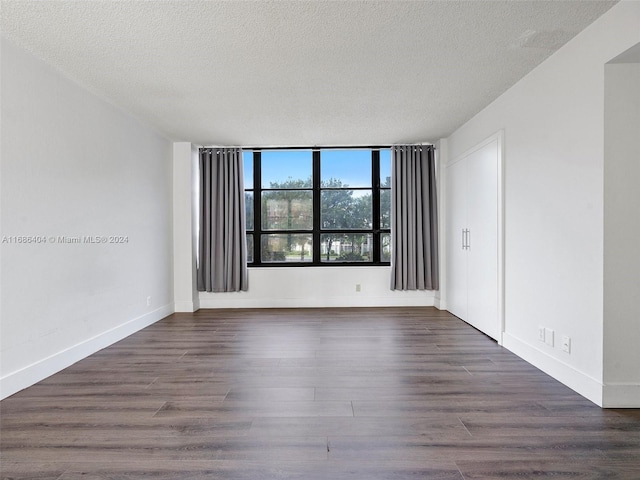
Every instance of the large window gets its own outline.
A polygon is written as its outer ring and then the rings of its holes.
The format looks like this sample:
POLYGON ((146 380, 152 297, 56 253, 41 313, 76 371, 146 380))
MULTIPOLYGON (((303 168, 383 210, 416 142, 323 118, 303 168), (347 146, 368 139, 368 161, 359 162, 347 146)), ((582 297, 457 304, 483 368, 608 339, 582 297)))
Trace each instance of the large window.
POLYGON ((268 149, 244 150, 243 155, 244 163, 248 258, 249 265, 384 265, 390 262, 390 191, 391 161, 390 150, 377 148, 337 149, 268 149))

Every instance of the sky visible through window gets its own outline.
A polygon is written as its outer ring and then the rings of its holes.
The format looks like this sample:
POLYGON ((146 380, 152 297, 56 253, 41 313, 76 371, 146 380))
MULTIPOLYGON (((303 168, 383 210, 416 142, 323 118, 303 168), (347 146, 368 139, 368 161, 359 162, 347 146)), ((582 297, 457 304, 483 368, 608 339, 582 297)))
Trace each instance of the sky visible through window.
MULTIPOLYGON (((339 179, 346 185, 353 187, 364 187, 371 186, 371 175, 370 150, 336 150, 322 150, 321 165, 321 180, 339 179)), ((281 184, 290 180, 310 180, 312 173, 312 150, 264 150, 262 154, 262 188, 270 188, 272 184, 281 184)), ((380 174, 381 186, 391 186, 386 182, 391 175, 391 153, 389 149, 380 149, 380 174)), ((243 151, 245 188, 253 189, 253 151, 243 151)))
POLYGON ((391 175, 391 149, 380 149, 380 178, 381 186, 386 187, 390 187, 391 185, 390 181, 391 175))
POLYGON ((331 179, 338 179, 342 181, 343 186, 358 187, 371 187, 371 150, 326 150, 321 153, 321 181, 323 185, 331 179))
POLYGON ((278 150, 276 151, 263 151, 261 157, 262 188, 270 188, 274 184, 281 185, 289 180, 301 180, 309 183, 303 186, 311 187, 312 169, 312 150, 278 150))
POLYGON ((253 151, 243 151, 244 187, 246 189, 253 189, 253 151))

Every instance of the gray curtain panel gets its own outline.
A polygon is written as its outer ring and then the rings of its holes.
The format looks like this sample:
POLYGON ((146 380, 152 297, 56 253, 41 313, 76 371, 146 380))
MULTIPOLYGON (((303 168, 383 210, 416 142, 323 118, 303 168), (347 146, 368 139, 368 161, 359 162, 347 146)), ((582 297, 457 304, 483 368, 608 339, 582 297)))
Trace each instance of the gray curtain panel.
POLYGON ((432 146, 412 145, 392 146, 392 193, 391 214, 392 218, 391 233, 392 241, 391 290, 435 290, 439 289, 437 201, 434 150, 432 146))
POLYGON ((200 210, 199 261, 197 279, 198 291, 221 292, 247 291, 248 287, 244 187, 242 154, 239 148, 200 149, 200 210))

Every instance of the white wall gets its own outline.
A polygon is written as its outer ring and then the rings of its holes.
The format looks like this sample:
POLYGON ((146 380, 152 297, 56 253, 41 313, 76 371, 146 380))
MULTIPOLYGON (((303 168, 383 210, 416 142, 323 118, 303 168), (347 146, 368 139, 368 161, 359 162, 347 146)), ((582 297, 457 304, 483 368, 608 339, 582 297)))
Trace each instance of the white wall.
POLYGON ((434 291, 393 291, 389 290, 390 278, 390 267, 361 267, 293 267, 249 268, 249 288, 248 292, 216 293, 200 292, 200 304, 201 308, 300 307, 354 307, 377 306, 434 306, 434 291), (360 292, 356 292, 356 284, 360 284, 360 292))
POLYGON ((444 309, 446 304, 446 290, 445 286, 447 281, 446 258, 447 254, 446 229, 446 205, 444 200, 446 197, 446 176, 445 178, 446 163, 449 157, 448 144, 448 139, 440 139, 435 144, 436 173, 437 181, 438 215, 438 229, 439 271, 439 282, 440 288, 435 294, 435 299, 434 306, 444 309))
POLYGON ((619 3, 447 139, 449 159, 453 159, 499 130, 505 129, 505 346, 595 402, 601 404, 603 393, 603 151, 604 64, 640 40, 640 2, 624 2, 619 3), (551 347, 537 341, 539 324, 555 330, 555 345, 551 347), (572 338, 572 350, 569 355, 561 350, 560 339, 564 334, 572 338))
MULTIPOLYGON (((429 291, 390 291, 390 267, 377 266, 346 267, 249 267, 249 290, 245 292, 222 293, 198 292, 192 302, 198 308, 287 308, 344 307, 405 306, 439 306, 439 292, 429 291), (356 284, 360 284, 360 292, 356 291, 356 284)), ((176 240, 175 247, 176 263, 179 256, 191 259, 195 253, 195 245, 191 236, 195 229, 195 218, 191 225, 187 225, 186 218, 192 215, 196 207, 193 202, 195 183, 192 179, 190 189, 185 179, 198 169, 194 157, 197 153, 197 147, 187 143, 177 143, 174 149, 174 167, 184 179, 177 182, 174 194, 176 206, 180 206, 180 214, 176 216, 176 234, 180 224, 180 241, 176 240), (184 208, 189 202, 193 205, 190 212, 184 208)), ((176 277, 176 311, 190 311, 190 295, 197 287, 191 271, 176 266, 176 272, 181 271, 180 278, 176 277)), ((189 262, 195 270, 195 259, 189 262)))
POLYGON ((174 290, 175 312, 193 312, 199 309, 199 301, 197 289, 196 264, 197 252, 197 210, 198 160, 198 148, 189 142, 175 142, 173 148, 173 234, 174 256, 174 290))
POLYGON ((48 241, 38 244, 3 243, 1 261, 1 396, 10 395, 172 312, 172 288, 171 187, 172 147, 170 142, 129 115, 85 90, 45 64, 2 38, 2 137, 1 236, 43 236, 48 241), (112 236, 127 236, 126 244, 62 244, 50 238, 61 236, 112 236))
MULTIPOLYGON (((640 319, 640 215, 638 211, 640 198, 640 63, 606 64, 605 71, 605 124, 604 218, 604 359, 605 405, 613 401, 633 407, 633 399, 640 398, 640 319)), ((640 59, 640 48, 636 49, 640 59)))

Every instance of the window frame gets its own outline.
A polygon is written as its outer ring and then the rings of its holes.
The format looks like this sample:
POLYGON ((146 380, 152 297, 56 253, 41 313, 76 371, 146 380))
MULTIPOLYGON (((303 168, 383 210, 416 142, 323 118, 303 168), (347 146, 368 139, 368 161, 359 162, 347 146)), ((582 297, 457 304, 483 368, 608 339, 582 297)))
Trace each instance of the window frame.
POLYGON ((390 146, 362 146, 358 147, 261 147, 243 149, 243 154, 251 152, 253 168, 253 188, 244 188, 245 194, 251 192, 253 196, 253 230, 247 230, 247 236, 253 235, 253 262, 247 262, 248 267, 336 267, 347 266, 351 267, 390 266, 390 261, 381 261, 383 234, 391 234, 391 228, 381 228, 380 215, 381 191, 391 190, 391 186, 381 186, 380 171, 380 151, 390 149, 390 146), (266 191, 308 191, 312 191, 312 205, 313 225, 311 230, 292 229, 288 230, 263 230, 262 210, 262 193, 266 191), (371 191, 372 216, 371 229, 322 229, 321 220, 321 192, 334 190, 371 191), (266 188, 262 186, 262 151, 305 150, 312 152, 312 187, 284 189, 280 188, 266 188), (333 187, 323 188, 321 184, 321 154, 322 150, 369 150, 371 155, 371 187, 333 187), (372 261, 322 261, 321 246, 321 235, 334 233, 340 235, 372 235, 372 261), (268 234, 286 235, 291 234, 305 234, 312 238, 311 261, 262 261, 261 256, 262 236, 268 234))

